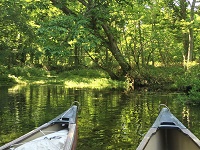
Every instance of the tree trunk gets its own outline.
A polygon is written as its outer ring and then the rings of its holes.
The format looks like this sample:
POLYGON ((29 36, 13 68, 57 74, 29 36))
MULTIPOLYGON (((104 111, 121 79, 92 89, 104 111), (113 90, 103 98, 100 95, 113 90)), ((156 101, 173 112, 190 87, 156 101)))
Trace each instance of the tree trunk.
POLYGON ((138 24, 139 35, 140 49, 141 58, 142 66, 143 66, 145 61, 144 54, 144 50, 143 46, 144 48, 143 43, 142 35, 141 26, 141 22, 139 19, 138 24))
POLYGON ((97 60, 90 55, 88 51, 87 53, 91 59, 92 59, 94 63, 96 63, 97 66, 102 69, 108 73, 112 80, 120 80, 120 79, 112 70, 111 68, 110 70, 110 68, 106 66, 106 67, 101 65, 101 64, 98 63, 98 60, 97 60))
MULTIPOLYGON (((120 74, 119 76, 125 76, 127 73, 131 68, 131 67, 126 61, 124 57, 120 51, 118 47, 114 37, 110 30, 109 26, 105 23, 103 23, 102 27, 108 40, 109 49, 114 57, 118 63, 120 67, 121 70, 119 70, 120 74)), ((62 2, 55 0, 51 0, 52 4, 56 7, 63 11, 64 14, 68 15, 72 15, 76 16, 76 13, 69 9, 66 5, 62 4, 62 2)), ((84 3, 86 2, 82 0, 77 0, 81 3, 86 7, 90 7, 91 4, 92 6, 92 1, 88 1, 88 3, 84 3)), ((95 30, 97 30, 96 27, 95 22, 96 22, 93 18, 93 25, 95 26, 89 27, 96 32, 95 30)))
POLYGON ((74 62, 75 68, 78 68, 79 66, 79 52, 78 47, 79 46, 75 45, 74 50, 74 62))
POLYGON ((122 75, 126 75, 129 70, 130 72, 131 67, 126 61, 119 49, 115 40, 110 30, 109 31, 109 27, 105 24, 102 25, 102 26, 107 36, 109 44, 109 48, 112 54, 119 64, 121 68, 122 72, 122 75))
MULTIPOLYGON (((185 65, 185 60, 187 60, 188 56, 189 42, 189 34, 187 33, 183 33, 183 37, 182 35, 183 39, 183 46, 184 50, 183 55, 184 59, 184 63, 185 65)), ((186 12, 187 8, 186 1, 184 0, 180 0, 180 10, 181 8, 180 13, 180 20, 185 20, 186 22, 187 14, 187 10, 186 12)))
MULTIPOLYGON (((192 61, 193 56, 191 55, 193 55, 194 45, 194 40, 193 29, 192 25, 191 25, 189 31, 189 44, 188 55, 187 62, 188 64, 191 60, 192 61)), ((192 3, 191 8, 190 19, 191 23, 194 21, 194 11, 196 0, 193 0, 192 3)))

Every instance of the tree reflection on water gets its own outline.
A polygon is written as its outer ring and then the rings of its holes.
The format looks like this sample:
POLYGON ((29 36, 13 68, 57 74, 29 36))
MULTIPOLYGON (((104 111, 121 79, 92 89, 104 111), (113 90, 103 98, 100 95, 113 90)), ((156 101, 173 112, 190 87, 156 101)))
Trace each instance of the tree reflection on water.
POLYGON ((63 86, 54 85, 32 86, 27 86, 15 88, 1 87, 0 90, 1 94, 0 95, 0 146, 16 138, 46 122, 52 119, 70 107, 73 101, 79 101, 81 105, 81 108, 78 115, 78 143, 77 150, 83 150, 124 149, 136 149, 145 134, 151 126, 159 112, 159 104, 163 103, 167 105, 175 116, 198 137, 200 137, 199 124, 200 120, 199 109, 194 107, 181 105, 177 100, 178 93, 157 93, 142 91, 136 91, 129 93, 120 90, 106 89, 74 89, 66 88, 63 86))

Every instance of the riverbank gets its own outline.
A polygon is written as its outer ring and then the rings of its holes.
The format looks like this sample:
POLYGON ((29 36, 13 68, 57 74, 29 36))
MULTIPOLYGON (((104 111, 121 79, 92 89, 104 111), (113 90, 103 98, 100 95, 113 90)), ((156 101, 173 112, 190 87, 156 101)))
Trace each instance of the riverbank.
POLYGON ((74 88, 126 88, 126 82, 122 81, 111 80, 108 75, 104 72, 100 70, 95 70, 87 69, 66 71, 58 74, 48 71, 42 69, 32 68, 15 68, 17 69, 11 71, 6 75, 5 73, 4 75, 0 77, 0 84, 1 86, 6 85, 11 86, 17 84, 24 84, 22 85, 31 84, 39 85, 48 84, 61 84, 67 87, 74 88))
POLYGON ((110 80, 112 79, 102 70, 94 69, 69 70, 60 73, 56 73, 52 71, 51 72, 41 68, 37 68, 25 67, 21 68, 19 67, 15 67, 8 71, 4 68, 1 68, 0 85, 6 85, 25 84, 23 85, 30 84, 42 85, 45 84, 58 84, 63 85, 67 87, 74 88, 119 88, 128 91, 142 89, 154 91, 161 91, 180 92, 185 93, 184 101, 194 101, 195 103, 200 101, 200 79, 200 67, 197 63, 197 65, 192 66, 187 70, 181 66, 161 67, 154 67, 150 66, 142 68, 139 70, 133 69, 128 77, 127 75, 123 81, 110 80))

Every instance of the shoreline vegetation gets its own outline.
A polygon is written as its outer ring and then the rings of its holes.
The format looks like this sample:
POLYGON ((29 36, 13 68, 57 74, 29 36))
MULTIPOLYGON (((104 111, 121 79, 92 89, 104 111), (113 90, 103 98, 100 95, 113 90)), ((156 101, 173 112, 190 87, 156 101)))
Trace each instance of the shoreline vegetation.
POLYGON ((120 1, 91 1, 91 3, 86 3, 82 1, 59 1, 52 0, 48 1, 20 1, 18 2, 2 1, 1 8, 3 13, 0 15, 1 21, 0 60, 0 85, 25 84, 62 84, 68 87, 105 88, 121 88, 126 92, 130 92, 134 90, 155 91, 184 92, 187 98, 195 102, 199 101, 200 75, 199 76, 200 68, 200 33, 199 35, 200 9, 196 1, 177 4, 176 1, 170 1, 170 6, 168 1, 138 1, 138 0, 126 2, 120 1))
POLYGON ((199 82, 200 74, 200 68, 199 64, 197 64, 192 66, 187 70, 182 67, 178 66, 166 67, 154 67, 150 66, 142 68, 138 71, 137 69, 130 71, 129 75, 125 76, 123 80, 112 80, 104 71, 97 69, 87 69, 71 70, 58 73, 52 71, 48 71, 42 68, 22 67, 14 67, 8 71, 6 68, 1 67, 0 85, 3 86, 7 85, 10 86, 18 84, 24 85, 31 84, 41 85, 48 84, 59 84, 69 88, 97 88, 101 89, 103 88, 122 89, 129 92, 133 90, 144 89, 150 91, 161 91, 178 92, 183 93, 183 97, 180 99, 185 102, 195 104, 200 102, 200 80, 199 82))
POLYGON ((16 67, 5 73, 0 78, 0 86, 10 86, 18 84, 25 85, 31 84, 35 85, 54 84, 58 84, 66 86, 64 87, 75 88, 123 88, 126 86, 126 82, 122 81, 119 81, 110 79, 108 75, 102 71, 97 69, 94 70, 90 69, 75 70, 67 71, 60 73, 56 73, 52 71, 48 71, 44 69, 39 68, 26 68, 16 67))

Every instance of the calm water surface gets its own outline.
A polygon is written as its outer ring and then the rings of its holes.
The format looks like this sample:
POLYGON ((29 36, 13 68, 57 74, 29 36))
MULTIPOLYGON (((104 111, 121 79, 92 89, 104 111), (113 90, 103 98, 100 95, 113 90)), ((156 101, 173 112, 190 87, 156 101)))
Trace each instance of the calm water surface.
POLYGON ((0 146, 14 139, 52 119, 70 107, 74 101, 79 101, 81 105, 81 108, 78 115, 78 119, 79 137, 77 150, 108 150, 106 149, 115 150, 135 150, 144 135, 155 120, 159 112, 159 104, 163 103, 167 105, 175 116, 198 137, 200 138, 200 109, 197 107, 185 106, 177 102, 178 93, 157 93, 136 91, 129 93, 123 91, 111 89, 104 89, 100 90, 94 89, 68 89, 62 86, 50 85, 44 85, 42 86, 28 86, 22 87, 18 86, 12 87, 0 87, 0 146))

